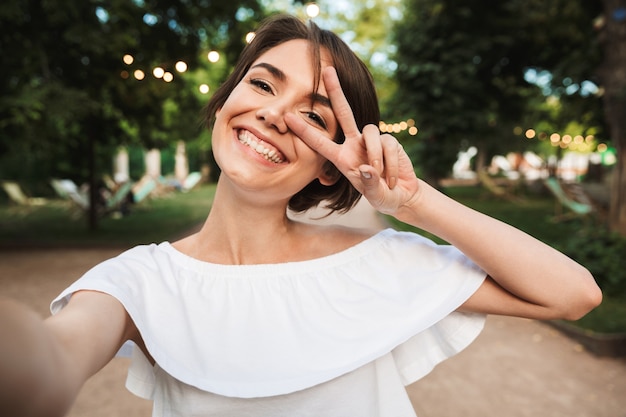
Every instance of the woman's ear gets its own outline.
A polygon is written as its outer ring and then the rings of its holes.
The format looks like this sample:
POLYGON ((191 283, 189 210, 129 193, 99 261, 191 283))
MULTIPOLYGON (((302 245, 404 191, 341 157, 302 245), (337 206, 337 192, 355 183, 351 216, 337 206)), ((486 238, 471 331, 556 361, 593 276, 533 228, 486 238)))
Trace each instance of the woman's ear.
POLYGON ((330 162, 327 160, 322 169, 322 172, 318 178, 321 184, 325 186, 331 186, 335 184, 339 179, 341 175, 340 171, 330 162))

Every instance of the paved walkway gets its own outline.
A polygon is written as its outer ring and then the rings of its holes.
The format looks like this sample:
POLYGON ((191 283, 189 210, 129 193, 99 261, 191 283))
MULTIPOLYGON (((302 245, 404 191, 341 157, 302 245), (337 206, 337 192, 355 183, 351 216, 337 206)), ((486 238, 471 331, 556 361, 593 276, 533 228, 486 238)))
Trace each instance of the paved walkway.
MULTIPOLYGON (((530 320, 493 316, 488 319, 485 330, 471 346, 453 358, 441 364, 429 375, 407 388, 419 417, 626 417, 626 359, 597 357, 587 352, 578 344, 543 323, 530 320)), ((96 263, 119 253, 120 249, 34 249, 30 250, 0 251, 0 292, 30 305, 43 315, 48 315, 48 303, 56 294, 96 263)), ((68 417, 150 417, 150 403, 135 397, 124 389, 125 372, 128 364, 127 359, 115 359, 99 373, 87 382, 68 417)), ((364 201, 350 216, 338 220, 353 225, 363 224, 378 228, 385 226, 364 201)))

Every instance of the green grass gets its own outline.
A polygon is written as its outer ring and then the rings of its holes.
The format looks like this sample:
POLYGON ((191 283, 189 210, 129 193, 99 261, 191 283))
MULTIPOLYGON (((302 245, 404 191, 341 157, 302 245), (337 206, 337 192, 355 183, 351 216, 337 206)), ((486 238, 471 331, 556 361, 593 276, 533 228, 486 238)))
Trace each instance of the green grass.
POLYGON ((100 218, 98 230, 88 231, 86 214, 64 201, 52 201, 44 206, 24 207, 8 205, 0 206, 0 245, 7 247, 22 245, 90 246, 99 245, 129 246, 141 243, 159 242, 165 240, 171 240, 201 223, 205 218, 210 209, 215 189, 215 185, 202 185, 187 193, 173 192, 161 197, 148 200, 132 206, 130 214, 120 218, 108 217, 100 218))
POLYGON ((586 329, 592 330, 599 333, 619 333, 626 334, 626 297, 621 298, 617 297, 605 297, 601 305, 581 319, 573 323, 577 326, 586 329))
MULTIPOLYGON (((555 212, 553 199, 539 195, 529 195, 524 197, 521 202, 512 202, 492 196, 479 186, 462 186, 460 187, 449 187, 442 190, 448 195, 454 199, 468 206, 520 229, 540 240, 551 245, 556 245, 569 235, 576 232, 582 226, 583 220, 573 220, 569 222, 553 222, 555 212)), ((402 230, 416 231, 433 239, 442 244, 441 239, 428 234, 413 227, 396 221, 390 217, 390 222, 396 227, 402 230)), ((476 240, 480 241, 480 236, 476 236, 476 240)))
MULTIPOLYGON (((204 185, 186 193, 172 193, 160 198, 151 199, 133 207, 130 215, 119 219, 102 218, 97 232, 88 232, 86 218, 68 207, 67 203, 58 201, 39 207, 22 207, 0 204, 0 246, 31 245, 85 246, 102 245, 131 246, 136 244, 172 240, 200 224, 205 218, 210 209, 215 190, 215 185, 204 185)), ((551 220, 554 214, 554 202, 551 198, 538 195, 528 195, 521 204, 495 198, 479 187, 451 187, 444 190, 451 197, 469 206, 512 225, 551 245, 557 246, 583 226, 582 220, 556 223, 551 220)), ((618 297, 605 297, 603 304, 584 318, 573 324, 599 332, 626 332, 626 300, 618 297)), ((390 218, 388 219, 397 229, 424 232, 390 218)), ((476 236, 476 242, 480 242, 480 236, 476 236)))

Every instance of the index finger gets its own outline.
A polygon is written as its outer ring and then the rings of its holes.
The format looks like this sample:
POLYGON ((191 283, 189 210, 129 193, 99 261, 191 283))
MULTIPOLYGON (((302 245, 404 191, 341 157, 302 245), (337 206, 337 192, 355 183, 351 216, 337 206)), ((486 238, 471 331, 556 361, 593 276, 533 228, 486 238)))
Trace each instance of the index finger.
POLYGON ((291 131, 312 149, 320 154, 327 159, 334 163, 335 156, 339 150, 335 149, 339 146, 330 138, 324 135, 317 129, 307 123, 299 117, 292 113, 286 113, 284 116, 284 120, 291 131))
POLYGON ((343 131, 345 137, 353 136, 357 136, 361 133, 358 127, 351 108, 346 97, 345 96, 340 84, 337 73, 334 67, 329 66, 324 68, 322 71, 322 76, 327 93, 331 102, 333 112, 343 131))

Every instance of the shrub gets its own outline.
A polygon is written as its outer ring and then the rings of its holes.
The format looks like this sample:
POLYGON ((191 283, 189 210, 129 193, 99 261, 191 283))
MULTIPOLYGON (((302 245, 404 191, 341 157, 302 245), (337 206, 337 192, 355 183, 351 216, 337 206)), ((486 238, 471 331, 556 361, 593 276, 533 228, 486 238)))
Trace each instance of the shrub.
POLYGON ((626 237, 609 231, 606 227, 595 225, 585 227, 561 245, 561 250, 566 254, 589 269, 594 276, 598 284, 606 296, 626 296, 626 237))

